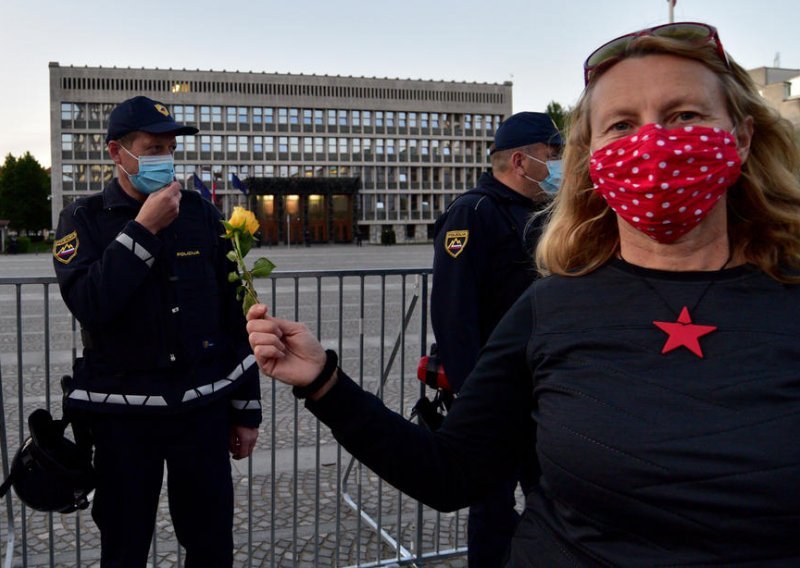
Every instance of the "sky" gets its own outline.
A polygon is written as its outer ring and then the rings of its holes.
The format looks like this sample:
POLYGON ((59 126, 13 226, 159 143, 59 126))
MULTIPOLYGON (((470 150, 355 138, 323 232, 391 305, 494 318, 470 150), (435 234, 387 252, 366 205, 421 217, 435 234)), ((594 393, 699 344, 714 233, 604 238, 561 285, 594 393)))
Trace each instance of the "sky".
MULTIPOLYGON (((384 0, 137 0, 106 2, 91 0, 0 0, 0 158, 29 151, 46 167, 50 165, 48 61, 57 61, 62 65, 202 69, 445 80, 496 83, 513 81, 513 111, 543 111, 550 100, 567 107, 574 104, 582 90, 582 62, 593 49, 619 35, 668 22, 668 0, 405 0, 388 2, 384 0)), ((746 68, 772 66, 778 56, 782 67, 800 69, 800 0, 676 0, 674 21, 699 21, 714 24, 728 53, 746 68)))

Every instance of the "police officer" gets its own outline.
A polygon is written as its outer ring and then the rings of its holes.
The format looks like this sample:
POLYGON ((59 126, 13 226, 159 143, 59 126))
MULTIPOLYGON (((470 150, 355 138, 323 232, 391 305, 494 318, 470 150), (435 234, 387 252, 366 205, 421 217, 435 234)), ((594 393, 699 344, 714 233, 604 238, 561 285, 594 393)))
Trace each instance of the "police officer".
MULTIPOLYGON (((560 181, 560 158, 562 139, 550 116, 542 113, 522 112, 511 116, 497 128, 490 156, 492 171, 481 174, 477 187, 458 197, 436 222, 431 316, 440 358, 450 384, 456 394, 476 363, 480 351, 496 325, 508 309, 536 277, 532 256, 540 231, 543 217, 531 215, 547 206, 560 181)), ((498 480, 497 491, 470 509, 468 523, 469 567, 476 568, 500 566, 519 518, 514 509, 516 480, 498 480)))
POLYGON ((245 334, 242 309, 227 278, 233 266, 225 257, 230 245, 221 239, 220 213, 197 193, 183 190, 174 179, 173 155, 177 135, 196 134, 198 129, 177 123, 164 104, 139 95, 120 104, 110 114, 106 142, 118 174, 101 193, 78 199, 61 212, 54 248, 54 265, 64 301, 80 323, 84 349, 75 366, 66 406, 81 415, 93 435, 98 481, 92 513, 101 533, 102 567, 145 567, 166 463, 170 510, 177 538, 186 550, 186 566, 231 567, 233 559, 233 493, 229 452, 237 460, 251 455, 261 419, 259 377, 245 334))

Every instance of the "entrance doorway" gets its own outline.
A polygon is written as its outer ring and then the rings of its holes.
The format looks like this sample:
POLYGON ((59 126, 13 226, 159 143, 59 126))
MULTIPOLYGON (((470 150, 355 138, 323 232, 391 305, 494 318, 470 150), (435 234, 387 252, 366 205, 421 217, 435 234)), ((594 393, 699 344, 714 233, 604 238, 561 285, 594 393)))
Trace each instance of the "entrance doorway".
POLYGON ((302 243, 304 239, 300 203, 300 195, 287 195, 283 197, 284 202, 283 206, 284 216, 283 223, 284 221, 286 231, 285 240, 291 243, 302 243))
POLYGON ((353 238, 353 209, 352 205, 353 201, 352 196, 348 195, 333 195, 333 213, 332 228, 334 241, 339 242, 352 242, 353 238))
POLYGON ((278 222, 274 196, 270 195, 261 195, 256 196, 257 210, 261 213, 257 216, 260 226, 260 237, 262 242, 271 245, 278 242, 279 235, 278 230, 278 222))
POLYGON ((297 244, 301 243, 352 242, 356 228, 356 201, 360 184, 360 177, 303 177, 271 178, 248 178, 251 199, 250 203, 255 210, 260 223, 264 241, 274 244, 279 242, 297 244))
POLYGON ((313 242, 328 242, 328 232, 326 204, 326 197, 318 194, 307 195, 308 213, 308 227, 310 240, 313 242))

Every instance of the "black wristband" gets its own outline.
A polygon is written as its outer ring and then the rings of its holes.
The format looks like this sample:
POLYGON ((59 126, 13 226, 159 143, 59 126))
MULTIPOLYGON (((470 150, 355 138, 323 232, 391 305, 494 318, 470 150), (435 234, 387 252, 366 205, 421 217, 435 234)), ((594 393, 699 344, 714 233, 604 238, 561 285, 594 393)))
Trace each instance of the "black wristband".
POLYGON ((312 395, 321 389, 332 377, 338 365, 338 356, 335 351, 328 349, 326 352, 326 359, 324 367, 318 376, 310 383, 303 387, 294 386, 292 390, 293 395, 299 399, 304 399, 312 395))

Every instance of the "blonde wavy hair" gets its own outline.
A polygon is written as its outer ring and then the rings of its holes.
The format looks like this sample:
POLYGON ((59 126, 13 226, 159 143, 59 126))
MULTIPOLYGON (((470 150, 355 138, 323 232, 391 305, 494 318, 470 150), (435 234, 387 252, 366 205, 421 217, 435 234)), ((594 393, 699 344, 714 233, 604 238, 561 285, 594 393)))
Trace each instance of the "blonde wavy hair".
MULTIPOLYGON (((715 73, 721 82, 728 112, 735 124, 741 124, 748 116, 752 117, 754 130, 749 154, 740 179, 727 192, 728 229, 732 250, 776 280, 783 282, 799 282, 800 278, 794 269, 800 268, 800 155, 792 125, 767 104, 759 94, 755 84, 743 68, 729 58, 729 69, 720 58, 712 44, 699 46, 663 37, 644 36, 632 40, 619 59, 657 54, 668 54, 701 62, 715 73)), ((589 175, 591 94, 601 70, 595 72, 570 116, 564 159, 563 182, 549 212, 550 218, 536 252, 536 262, 541 273, 578 276, 590 273, 608 261, 619 248, 619 235, 616 217, 602 197, 593 190, 589 175)))

